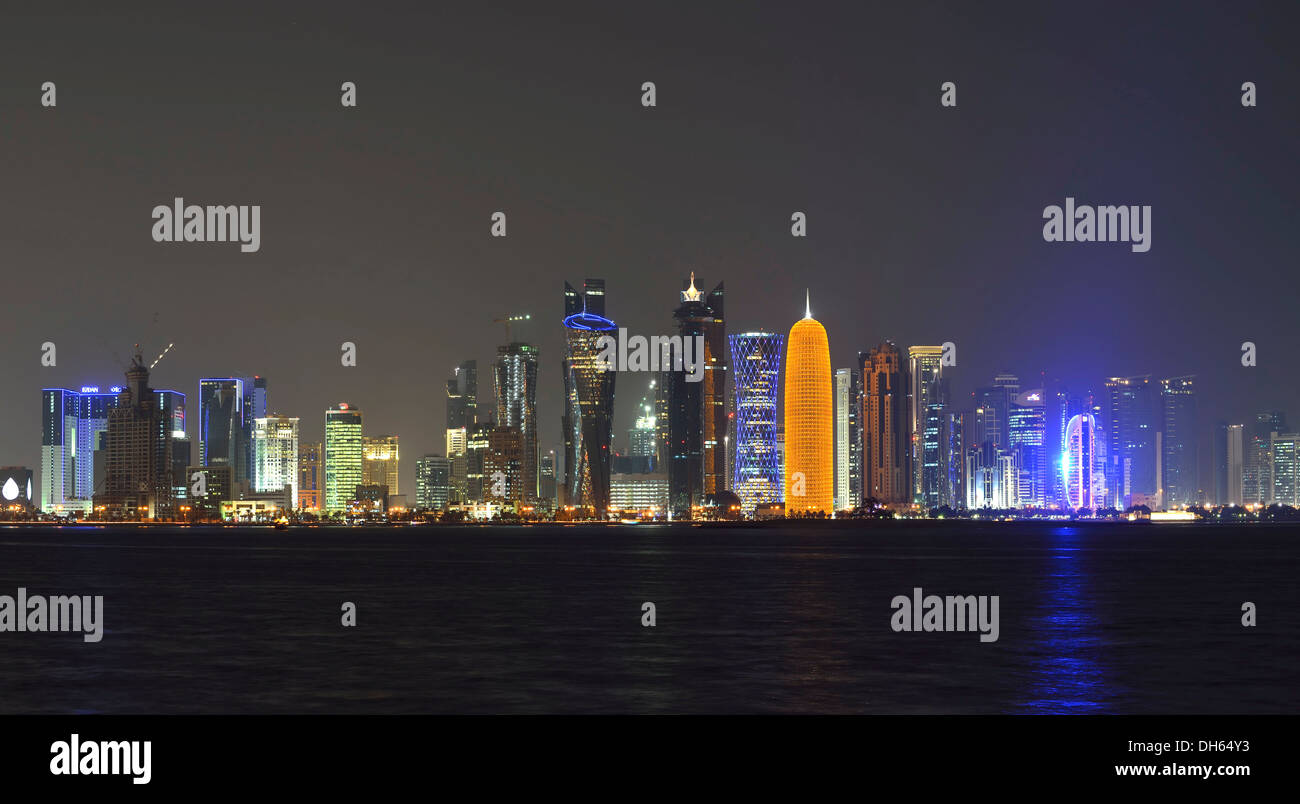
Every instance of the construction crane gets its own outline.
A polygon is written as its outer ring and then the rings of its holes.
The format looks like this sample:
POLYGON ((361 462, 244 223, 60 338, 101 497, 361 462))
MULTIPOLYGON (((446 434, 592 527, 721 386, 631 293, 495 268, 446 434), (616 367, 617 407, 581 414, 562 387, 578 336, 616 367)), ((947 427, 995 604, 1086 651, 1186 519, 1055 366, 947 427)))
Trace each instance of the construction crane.
POLYGON ((175 343, 169 343, 166 348, 162 351, 149 367, 151 372, 154 368, 173 347, 175 343))
POLYGON ((512 322, 531 320, 531 314, 517 314, 494 319, 493 323, 505 323, 506 341, 509 343, 513 342, 511 330, 511 326, 512 322))

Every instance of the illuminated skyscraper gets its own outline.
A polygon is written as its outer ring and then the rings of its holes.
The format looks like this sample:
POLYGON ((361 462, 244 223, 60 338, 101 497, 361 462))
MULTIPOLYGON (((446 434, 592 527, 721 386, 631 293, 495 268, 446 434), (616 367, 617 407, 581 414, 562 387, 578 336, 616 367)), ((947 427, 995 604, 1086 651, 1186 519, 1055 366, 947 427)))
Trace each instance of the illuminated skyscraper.
POLYGON ((850 501, 850 412, 857 402, 852 396, 852 370, 847 368, 834 370, 834 403, 835 423, 834 444, 835 448, 834 497, 836 511, 849 509, 853 507, 850 501))
POLYGON ((823 326, 811 316, 809 302, 804 318, 794 324, 789 333, 785 379, 784 430, 784 462, 785 502, 787 512, 823 512, 830 515, 834 510, 834 479, 832 378, 827 334, 823 326))
POLYGON ((1272 433, 1270 439, 1270 451, 1273 466, 1272 471, 1273 489, 1269 503, 1295 507, 1300 506, 1300 433, 1272 433))
POLYGON ((1048 462, 1045 449, 1046 413, 1043 389, 1030 389, 1018 394, 1011 404, 1007 422, 1008 438, 1007 451, 1013 455, 1017 473, 1017 495, 1009 507, 1046 507, 1048 498, 1048 462))
POLYGON ((440 511, 448 505, 450 500, 450 462, 447 458, 436 455, 426 455, 416 460, 416 508, 428 511, 440 511))
POLYGON ((1249 431, 1244 433, 1243 478, 1243 494, 1244 504, 1266 504, 1272 496, 1273 480, 1272 475, 1271 434, 1288 432, 1287 417, 1282 410, 1272 410, 1257 414, 1249 431))
POLYGON ((521 440, 519 460, 518 481, 523 503, 534 503, 538 496, 538 444, 536 399, 539 355, 536 347, 522 341, 498 347, 498 356, 494 367, 496 390, 496 417, 498 425, 517 429, 521 440))
POLYGON ((378 485, 387 486, 390 497, 400 495, 399 484, 399 460, 400 456, 398 436, 392 435, 373 438, 365 438, 363 444, 363 485, 378 485))
POLYGON ((211 378, 200 380, 199 399, 199 463, 203 466, 232 466, 232 481, 237 487, 252 480, 247 473, 252 419, 246 417, 246 398, 244 380, 239 378, 211 378))
POLYGON ((330 513, 346 511, 356 492, 356 488, 363 484, 364 449, 362 432, 363 422, 362 412, 343 402, 338 407, 326 410, 325 440, 325 510, 330 513))
POLYGON ((1163 500, 1166 508, 1190 505, 1196 502, 1199 489, 1198 476, 1197 411, 1194 385, 1195 377, 1190 375, 1160 380, 1163 415, 1162 453, 1163 481, 1163 500))
POLYGON ((729 337, 734 380, 736 433, 735 456, 732 468, 732 491, 740 498, 743 512, 747 516, 752 516, 759 504, 780 502, 783 498, 782 466, 777 443, 777 415, 782 353, 785 338, 778 333, 750 332, 729 337))
MULTIPOLYGON (((706 294, 696 289, 692 272, 689 287, 681 293, 681 302, 674 315, 683 343, 689 345, 696 336, 703 339, 704 372, 702 381, 693 382, 688 379, 691 367, 663 372, 662 377, 668 388, 668 417, 670 454, 667 466, 670 490, 670 503, 675 517, 687 517, 709 497, 725 489, 725 440, 728 426, 725 394, 727 367, 723 282, 706 294)), ((688 346, 684 350, 685 355, 694 355, 693 349, 688 346)))
POLYGON ((42 390, 42 442, 40 508, 47 513, 78 511, 89 512, 96 492, 94 458, 98 436, 106 430, 109 411, 117 406, 122 387, 115 386, 102 393, 98 386, 82 386, 79 391, 51 388, 42 390))
POLYGON ((1244 504, 1244 495, 1243 484, 1245 475, 1244 446, 1245 448, 1244 425, 1240 424, 1233 424, 1227 426, 1226 441, 1226 493, 1224 498, 1218 501, 1222 504, 1240 506, 1244 504))
POLYGON ((886 342, 859 356, 862 375, 863 392, 861 425, 865 468, 864 495, 882 504, 905 505, 912 503, 911 476, 907 466, 910 444, 906 399, 907 387, 900 350, 892 342, 886 342))
POLYGON ((1104 504, 1107 488, 1104 470, 1105 464, 1104 458, 1105 446, 1104 436, 1098 432, 1095 418, 1092 413, 1085 412, 1072 417, 1066 427, 1063 461, 1065 493, 1068 507, 1076 510, 1081 508, 1096 509, 1104 504))
POLYGON ((96 506, 102 506, 127 518, 154 518, 168 516, 173 512, 174 498, 172 455, 173 417, 160 408, 161 397, 148 386, 149 371, 138 352, 126 374, 127 382, 119 397, 118 404, 110 410, 104 436, 105 481, 102 490, 96 489, 94 500, 96 506))
POLYGON ((1157 488, 1155 447, 1157 427, 1156 418, 1155 388, 1149 376, 1109 377, 1105 380, 1106 395, 1106 430, 1109 462, 1107 472, 1110 488, 1108 492, 1109 503, 1121 509, 1138 504, 1150 504, 1154 501, 1157 488))
POLYGON ((320 510, 322 502, 323 476, 322 445, 318 443, 300 444, 298 463, 298 508, 306 510, 320 510))
POLYGON ((295 509, 299 507, 298 485, 299 481, 299 419, 295 417, 269 416, 255 419, 253 434, 255 476, 254 481, 254 492, 271 492, 288 488, 290 504, 295 509))
POLYGON ((942 346, 911 346, 908 350, 908 441, 912 501, 927 510, 938 505, 939 489, 941 485, 939 427, 927 428, 926 422, 930 414, 931 396, 942 376, 942 346))
POLYGON ((604 317, 605 303, 604 280, 588 278, 581 297, 569 283, 565 282, 565 354, 563 372, 566 400, 562 423, 565 445, 563 503, 598 518, 604 518, 609 506, 610 484, 612 420, 616 371, 608 371, 601 359, 600 337, 617 331, 616 323, 604 317))

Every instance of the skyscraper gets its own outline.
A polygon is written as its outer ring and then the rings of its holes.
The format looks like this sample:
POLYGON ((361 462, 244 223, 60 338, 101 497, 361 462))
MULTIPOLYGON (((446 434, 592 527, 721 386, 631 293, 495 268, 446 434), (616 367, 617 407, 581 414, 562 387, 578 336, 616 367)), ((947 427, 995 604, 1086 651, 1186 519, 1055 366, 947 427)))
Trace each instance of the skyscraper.
POLYGON ((758 505, 779 502, 783 499, 782 466, 777 447, 777 410, 784 339, 782 335, 764 332, 749 332, 730 336, 731 362, 734 372, 734 404, 736 427, 735 456, 732 467, 732 490, 740 498, 743 514, 752 517, 758 505))
POLYGON ((291 508, 299 508, 299 419, 295 417, 265 416, 254 420, 253 440, 255 461, 254 491, 261 493, 288 489, 291 508))
POLYGON ((927 428, 926 421, 930 413, 931 395, 942 378, 942 346, 911 346, 908 350, 908 442, 911 479, 911 501, 927 509, 937 505, 938 491, 940 485, 938 427, 927 428))
POLYGON ((1186 506, 1197 502, 1198 483, 1197 438, 1196 428, 1197 414, 1193 375, 1161 379, 1161 392, 1163 415, 1162 455, 1163 471, 1163 499, 1165 507, 1186 506))
POLYGON ((1272 461, 1273 490, 1269 503, 1295 507, 1300 506, 1300 433, 1275 433, 1270 436, 1270 450, 1272 461))
POLYGON ((836 511, 849 509, 853 507, 850 501, 850 412, 856 403, 852 396, 852 369, 842 368, 834 371, 834 454, 835 458, 834 477, 834 502, 836 511))
POLYGON ((1092 413, 1081 413, 1072 417, 1067 425, 1065 439, 1064 472, 1066 497, 1068 507, 1076 510, 1082 508, 1095 509, 1103 503, 1106 493, 1106 484, 1101 453, 1105 437, 1098 433, 1095 419, 1092 413))
POLYGON ((442 456, 432 454, 419 457, 416 462, 416 508, 428 511, 440 511, 448 505, 450 500, 450 461, 442 456))
POLYGON ((1105 427, 1108 444, 1108 502, 1121 510, 1131 505, 1153 503, 1158 485, 1155 470, 1156 403, 1154 398, 1155 388, 1149 376, 1113 377, 1105 379, 1105 427))
POLYGON ((389 496, 399 496, 400 457, 399 437, 395 435, 386 435, 372 438, 367 436, 363 441, 363 485, 387 486, 389 496))
POLYGON ((1245 448, 1244 425, 1240 424, 1228 425, 1225 439, 1226 445, 1226 476, 1227 489, 1226 496, 1218 502, 1222 504, 1238 506, 1243 505, 1245 499, 1243 486, 1245 475, 1245 448))
POLYGON ((321 443, 300 443, 298 462, 298 508, 305 510, 319 510, 322 504, 323 468, 321 443))
POLYGON ((1012 454, 1017 473, 1017 497, 1011 504, 1015 507, 1045 507, 1048 499, 1048 463, 1045 448, 1046 414, 1043 389, 1030 389, 1017 395, 1011 403, 1007 423, 1007 451, 1012 454))
POLYGON ((345 512, 355 496, 357 487, 363 484, 364 451, 362 430, 363 426, 363 412, 341 402, 338 407, 326 410, 325 435, 325 509, 328 513, 345 512))
POLYGON ((173 513, 174 496, 172 458, 172 418, 161 410, 159 397, 148 385, 149 371, 138 352, 126 374, 127 382, 119 397, 118 404, 110 410, 104 436, 105 479, 102 491, 96 490, 94 504, 131 519, 164 517, 173 513))
POLYGON ((540 498, 552 504, 556 503, 557 487, 557 480, 555 462, 555 452, 551 450, 541 456, 539 474, 540 478, 539 487, 540 498))
POLYGON ((115 386, 102 393, 98 386, 82 386, 79 391, 55 388, 42 389, 42 440, 40 508, 47 513, 77 511, 90 512, 96 491, 94 457, 99 435, 106 430, 109 411, 117 406, 122 387, 115 386))
POLYGON ((1283 433, 1288 431, 1287 418, 1284 412, 1279 409, 1257 413, 1249 432, 1245 433, 1247 440, 1245 444, 1243 482, 1243 492, 1244 504, 1265 504, 1271 499, 1273 492, 1271 441, 1272 433, 1283 433))
POLYGON ((598 518, 604 518, 609 505, 609 493, 613 403, 616 372, 607 370, 600 358, 599 338, 617 330, 616 324, 605 316, 605 287, 602 279, 587 279, 581 296, 567 281, 564 286, 565 306, 565 355, 562 365, 566 400, 562 423, 565 444, 564 481, 564 503, 598 518))
POLYGON ((250 485, 253 479, 249 473, 252 419, 246 405, 251 398, 251 393, 246 395, 245 380, 238 378, 210 378, 200 380, 199 397, 199 463, 203 466, 230 466, 232 470, 232 482, 237 489, 250 485))
POLYGON ((864 495, 882 504, 905 505, 912 503, 911 476, 907 468, 911 437, 908 428, 906 397, 907 387, 900 350, 891 342, 885 342, 865 353, 859 353, 863 387, 863 413, 861 422, 865 470, 864 495))
POLYGON ((832 381, 827 332, 811 315, 809 300, 804 318, 793 325, 788 338, 785 381, 784 425, 784 462, 785 501, 787 512, 822 512, 830 515, 834 510, 832 381))
POLYGON ((467 429, 477 423, 477 360, 466 360, 453 370, 453 376, 447 380, 446 428, 450 430, 455 429, 467 429))
MULTIPOLYGON (((689 365, 682 370, 663 371, 662 376, 668 387, 669 444, 670 450, 668 469, 671 507, 675 516, 689 518, 696 507, 703 504, 706 498, 725 489, 725 438, 728 426, 725 396, 727 365, 724 313, 724 285, 720 283, 706 295, 695 289, 693 272, 688 288, 681 292, 681 303, 673 315, 684 344, 689 344, 695 336, 703 340, 703 379, 695 383, 688 379, 689 365)), ((687 347, 684 352, 689 355, 695 352, 687 347)))
POLYGON ((518 341, 498 347, 498 355, 494 368, 496 391, 496 419, 498 425, 516 428, 521 439, 518 476, 523 503, 536 503, 538 492, 537 376, 539 359, 537 347, 518 341))

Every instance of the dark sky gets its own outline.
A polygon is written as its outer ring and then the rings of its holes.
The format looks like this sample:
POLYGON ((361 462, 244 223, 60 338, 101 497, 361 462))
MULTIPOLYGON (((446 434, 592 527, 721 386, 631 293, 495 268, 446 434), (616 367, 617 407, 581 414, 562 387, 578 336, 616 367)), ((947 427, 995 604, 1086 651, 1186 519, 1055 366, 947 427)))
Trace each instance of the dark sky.
MULTIPOLYGON (((517 8, 316 2, 288 12, 286 4, 210 4, 207 12, 162 3, 146 14, 93 3, 57 13, 40 4, 4 15, 0 61, 0 261, 3 271, 0 463, 39 467, 40 387, 117 384, 134 341, 152 355, 174 341, 152 384, 195 394, 199 377, 238 373, 268 376, 272 409, 302 418, 302 438, 320 439, 325 408, 343 399, 364 409, 367 433, 402 436, 404 491, 413 492, 414 457, 442 448, 444 378, 460 359, 479 359, 483 401, 491 399, 486 367, 505 332, 492 318, 527 311, 534 322, 517 333, 542 347, 540 414, 544 448, 559 446, 562 281, 606 277, 610 317, 641 334, 668 332, 681 278, 694 269, 701 287, 727 281, 729 330, 786 330, 802 313, 804 287, 828 333, 836 367, 877 342, 958 344, 957 389, 965 394, 1003 368, 1027 377, 1045 369, 1084 389, 1110 374, 1200 375, 1203 430, 1218 416, 1241 422, 1258 407, 1282 407, 1299 419, 1296 235, 1300 73, 1289 4, 741 4, 519 3, 517 8), (262 251, 244 255, 235 244, 154 244, 149 211, 179 195, 196 204, 261 204, 262 251), (1152 205, 1153 249, 1136 255, 1126 245, 1044 243, 1041 211, 1070 195, 1083 203, 1152 205), (339 343, 358 343, 359 367, 340 367, 339 343), (1259 344, 1259 367, 1239 367, 1243 340, 1259 344), (490 214, 508 213, 508 238, 489 237, 490 214), (958 108, 940 108, 941 82, 957 82, 958 108), (809 237, 790 237, 790 213, 807 212, 809 237), (1239 85, 1256 81, 1260 106, 1242 109, 1239 85), (358 83, 359 107, 340 107, 341 82, 358 83), (39 106, 41 82, 57 82, 58 108, 39 106), (641 82, 657 82, 658 108, 641 108, 641 82), (41 342, 58 344, 58 367, 39 366, 41 342)), ((619 378, 619 445, 645 381, 627 373, 619 378)))

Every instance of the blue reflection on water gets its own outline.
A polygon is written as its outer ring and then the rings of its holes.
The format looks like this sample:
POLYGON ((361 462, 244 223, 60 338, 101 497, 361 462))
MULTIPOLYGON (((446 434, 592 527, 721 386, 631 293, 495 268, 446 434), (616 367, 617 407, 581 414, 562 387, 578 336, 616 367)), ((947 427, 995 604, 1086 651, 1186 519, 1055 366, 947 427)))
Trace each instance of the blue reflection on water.
POLYGON ((1104 713, 1107 707, 1101 699, 1105 693, 1104 670, 1100 660, 1101 641, 1098 621, 1089 592, 1089 580, 1083 563, 1084 535, 1072 527, 1054 528, 1049 535, 1048 564, 1044 569, 1043 601, 1039 611, 1030 621, 1030 633, 1036 640, 1031 649, 1032 667, 1028 698, 1022 707, 1024 711, 1037 714, 1104 713))

